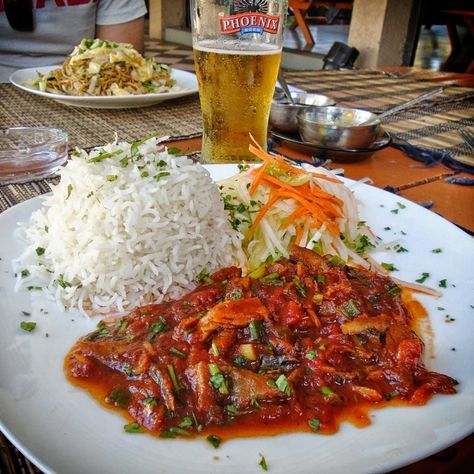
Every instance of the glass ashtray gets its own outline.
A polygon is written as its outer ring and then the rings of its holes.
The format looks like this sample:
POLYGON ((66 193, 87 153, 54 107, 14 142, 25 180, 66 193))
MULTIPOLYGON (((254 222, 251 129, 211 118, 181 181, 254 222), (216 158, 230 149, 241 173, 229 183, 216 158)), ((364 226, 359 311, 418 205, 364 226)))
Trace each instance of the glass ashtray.
POLYGON ((66 162, 68 157, 67 135, 62 129, 35 127, 16 127, 14 128, 0 129, 0 184, 20 183, 44 178, 56 172, 66 162))

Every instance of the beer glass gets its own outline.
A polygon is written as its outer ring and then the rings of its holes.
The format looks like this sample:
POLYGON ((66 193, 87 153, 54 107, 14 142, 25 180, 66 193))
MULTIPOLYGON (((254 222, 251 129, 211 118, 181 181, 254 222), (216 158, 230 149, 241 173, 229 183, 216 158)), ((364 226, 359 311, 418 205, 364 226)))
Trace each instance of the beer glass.
POLYGON ((209 163, 226 162, 254 161, 258 159, 248 151, 251 134, 262 147, 266 148, 268 119, 281 58, 284 25, 287 8, 287 0, 191 0, 191 8, 194 55, 203 120, 202 160, 209 163))

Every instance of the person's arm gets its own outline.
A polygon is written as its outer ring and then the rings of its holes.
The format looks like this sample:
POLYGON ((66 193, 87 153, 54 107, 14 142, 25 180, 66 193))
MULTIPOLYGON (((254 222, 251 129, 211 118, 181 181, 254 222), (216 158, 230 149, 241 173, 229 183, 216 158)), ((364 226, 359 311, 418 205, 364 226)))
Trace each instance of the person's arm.
POLYGON ((119 24, 107 25, 96 25, 96 38, 125 43, 131 43, 137 51, 143 54, 144 44, 144 16, 128 22, 119 24))

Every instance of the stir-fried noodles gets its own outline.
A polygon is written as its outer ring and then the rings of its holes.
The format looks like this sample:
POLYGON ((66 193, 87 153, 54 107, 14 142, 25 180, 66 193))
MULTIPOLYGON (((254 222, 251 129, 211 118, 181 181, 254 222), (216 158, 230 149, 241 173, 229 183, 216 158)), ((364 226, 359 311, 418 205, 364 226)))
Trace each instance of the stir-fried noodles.
POLYGON ((97 39, 83 39, 80 43, 66 59, 60 68, 55 69, 47 74, 42 74, 33 82, 33 86, 44 92, 80 96, 117 96, 167 92, 174 87, 175 83, 170 74, 171 70, 169 66, 157 63, 151 58, 145 58, 133 48, 132 44, 119 43, 97 39))

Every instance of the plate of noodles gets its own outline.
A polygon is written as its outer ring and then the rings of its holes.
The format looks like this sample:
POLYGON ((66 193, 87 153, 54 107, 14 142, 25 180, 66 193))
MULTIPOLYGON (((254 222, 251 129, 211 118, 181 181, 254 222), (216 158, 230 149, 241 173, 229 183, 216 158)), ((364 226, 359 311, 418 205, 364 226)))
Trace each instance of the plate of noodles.
POLYGON ((111 42, 104 40, 92 40, 84 39, 65 60, 62 65, 31 68, 18 70, 10 76, 11 83, 20 88, 34 94, 53 99, 61 103, 80 107, 101 108, 133 108, 153 105, 168 100, 196 93, 198 89, 195 75, 189 72, 172 69, 167 65, 157 63, 151 58, 145 58, 129 44, 111 42))
MULTIPOLYGON (((337 177, 322 168, 310 169, 321 188, 313 196, 324 198, 327 204, 320 209, 329 216, 340 198, 359 238, 344 250, 336 228, 327 242, 314 235, 315 228, 289 224, 288 215, 298 225, 304 210, 289 204, 288 192, 297 197, 296 188, 306 188, 308 176, 299 172, 290 176, 274 163, 266 166, 269 174, 253 169, 239 173, 236 165, 210 165, 205 167, 172 157, 153 139, 128 144, 112 143, 91 152, 77 151, 61 174, 61 180, 47 197, 37 197, 13 207, 0 215, 0 313, 2 317, 0 336, 0 429, 22 452, 46 473, 157 473, 241 473, 295 473, 386 472, 422 459, 473 433, 474 385, 472 374, 474 315, 472 258, 474 250, 472 238, 441 217, 401 197, 361 183, 337 177), (429 325, 420 329, 425 343, 425 364, 429 370, 445 373, 459 381, 454 395, 435 395, 425 404, 411 406, 394 404, 370 412, 370 425, 362 428, 343 421, 336 434, 328 435, 315 432, 318 428, 289 432, 282 430, 276 435, 234 436, 214 444, 194 432, 195 420, 185 416, 170 436, 150 436, 119 412, 105 409, 107 401, 99 402, 66 379, 64 359, 77 339, 93 330, 96 338, 105 327, 98 316, 86 317, 77 310, 85 300, 88 282, 100 274, 102 293, 94 302, 99 306, 109 304, 107 290, 117 288, 126 295, 137 287, 137 277, 153 275, 172 288, 168 275, 181 286, 185 272, 195 276, 205 266, 212 271, 242 257, 230 254, 235 245, 233 229, 249 217, 266 225, 250 227, 253 237, 252 254, 264 259, 266 250, 256 240, 264 230, 274 243, 296 234, 299 242, 331 246, 337 254, 348 251, 363 255, 361 246, 375 250, 371 258, 391 269, 391 276, 410 282, 420 281, 437 291, 415 296, 429 314, 429 325), (258 203, 269 185, 280 185, 278 209, 258 203), (232 210, 230 228, 218 195, 220 191, 227 210, 232 210), (236 202, 248 194, 256 197, 245 208, 236 202), (376 249, 370 246, 362 234, 380 243, 376 249), (144 248, 150 249, 143 261, 136 260, 144 248), (61 269, 53 259, 70 262, 61 269), (248 207, 257 205, 259 213, 248 207), (93 246, 81 247, 85 241, 93 246)), ((161 404, 147 393, 141 396, 151 412, 161 404)), ((223 374, 216 374, 211 388, 222 393, 223 374)), ((263 277, 269 286, 279 288, 273 273, 263 277)), ((140 291, 150 292, 147 281, 140 281, 140 291)), ((269 388, 284 393, 288 386, 277 385, 269 388)), ((174 348, 176 367, 183 354, 174 348)), ((130 331, 120 322, 115 331, 130 331)), ((114 333, 116 348, 122 336, 114 333)), ((313 360, 318 354, 308 353, 307 360, 313 360)), ((329 231, 333 221, 326 219, 329 231)))

